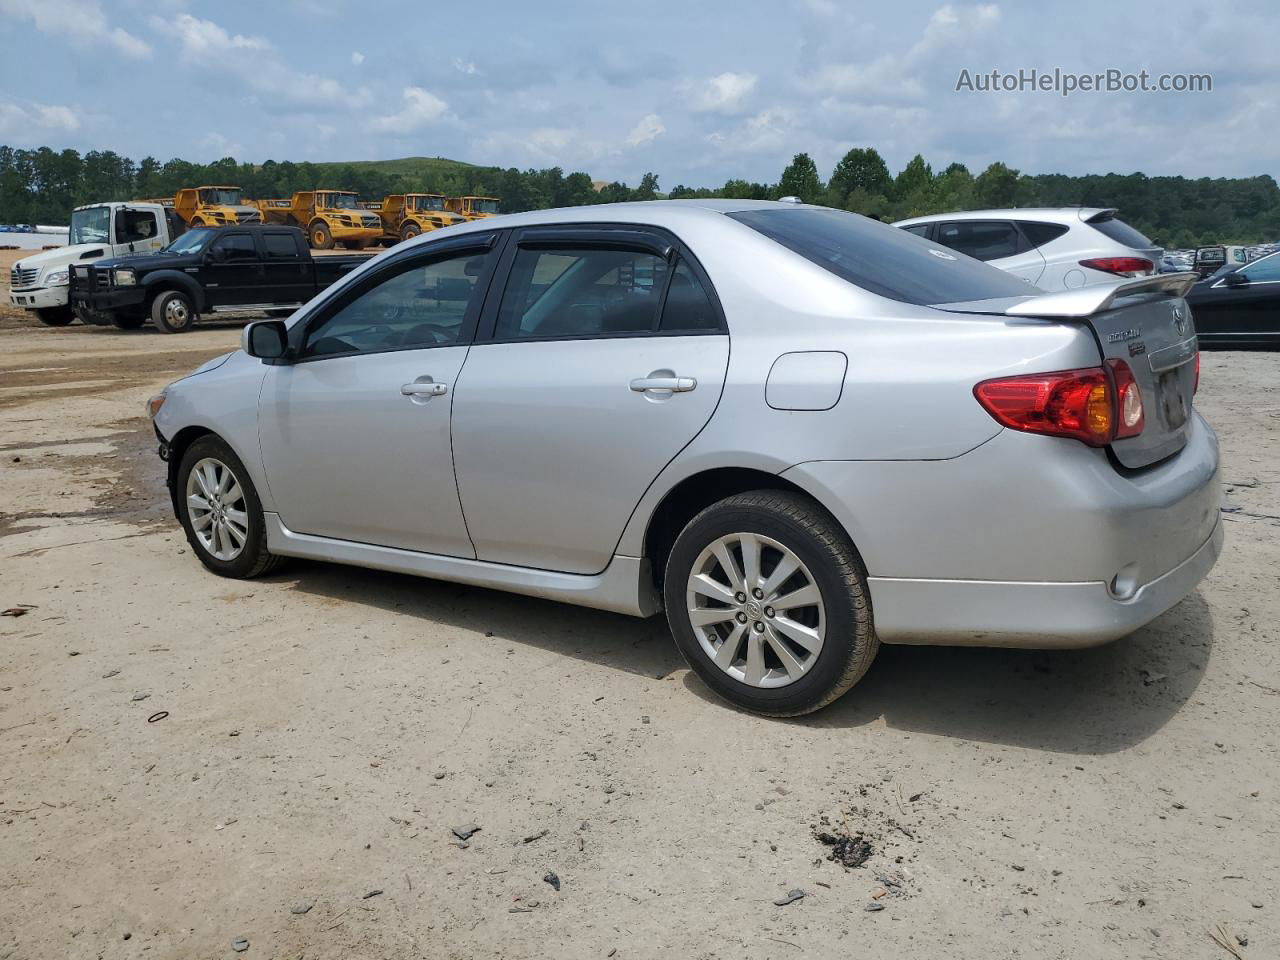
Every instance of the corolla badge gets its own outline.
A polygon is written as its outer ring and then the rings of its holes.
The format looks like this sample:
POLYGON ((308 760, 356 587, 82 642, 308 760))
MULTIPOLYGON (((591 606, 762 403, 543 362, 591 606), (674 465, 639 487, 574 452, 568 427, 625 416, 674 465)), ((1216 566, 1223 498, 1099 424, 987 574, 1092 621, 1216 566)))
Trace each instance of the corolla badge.
POLYGON ((1186 313, 1182 306, 1173 304, 1172 309, 1173 319, 1175 328, 1179 334, 1185 334, 1187 327, 1187 322, 1186 313))
POLYGON ((954 255, 948 253, 940 250, 931 248, 928 252, 939 258, 953 261, 957 259, 954 255))

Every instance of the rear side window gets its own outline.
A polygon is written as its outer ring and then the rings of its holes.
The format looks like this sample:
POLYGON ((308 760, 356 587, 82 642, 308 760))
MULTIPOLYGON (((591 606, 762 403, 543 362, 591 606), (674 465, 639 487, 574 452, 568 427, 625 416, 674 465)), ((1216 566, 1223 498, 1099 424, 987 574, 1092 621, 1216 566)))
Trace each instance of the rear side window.
POLYGON ((1136 249, 1146 249, 1154 246, 1153 242, 1140 232, 1114 216, 1107 216, 1100 219, 1092 219, 1088 221, 1090 225, 1112 240, 1124 246, 1136 249))
POLYGON ((928 233, 930 225, 926 223, 908 226, 903 228, 906 232, 922 237, 926 237, 928 233))
POLYGON ((299 255, 296 242, 292 235, 278 233, 266 233, 264 238, 266 253, 269 258, 289 258, 296 259, 299 255))
POLYGON ((875 294, 901 302, 926 305, 1029 295, 1027 283, 997 268, 955 254, 891 226, 852 213, 818 209, 765 209, 734 212, 726 214, 846 281, 875 294))
POLYGON ((681 259, 672 275, 664 304, 660 328, 663 332, 683 332, 715 330, 719 328, 719 320, 707 292, 685 261, 681 259))
POLYGON ((1017 230, 1010 221, 975 221, 940 222, 935 233, 937 241, 953 249, 979 260, 986 261, 1012 256, 1018 253, 1020 238, 1017 230))
POLYGON ((1067 225, 1034 221, 1018 221, 1018 225, 1030 243, 1031 248, 1038 248, 1064 235, 1069 229, 1067 225))
POLYGON ((656 329, 662 293, 666 286, 668 262, 650 253, 597 247, 577 249, 568 247, 555 249, 521 248, 515 258, 500 308, 495 335, 500 340, 565 337, 593 337, 651 332, 656 329))

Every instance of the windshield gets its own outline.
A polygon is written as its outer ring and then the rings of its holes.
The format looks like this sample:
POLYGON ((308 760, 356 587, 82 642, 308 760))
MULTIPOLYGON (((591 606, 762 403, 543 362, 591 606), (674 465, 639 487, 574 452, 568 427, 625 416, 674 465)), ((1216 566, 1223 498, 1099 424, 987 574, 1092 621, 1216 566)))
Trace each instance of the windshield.
POLYGON ((438 196, 418 196, 413 198, 413 209, 420 211, 439 211, 444 209, 444 197, 438 196))
POLYGON ((74 211, 72 215, 68 240, 69 244, 96 243, 108 242, 111 216, 110 207, 95 207, 87 209, 74 211))
POLYGON ((360 208, 356 194, 343 194, 333 193, 333 194, 321 194, 321 206, 325 208, 344 209, 355 210, 360 208))
POLYGON ((239 206, 243 203, 241 190, 237 188, 216 188, 200 190, 200 199, 203 206, 239 206))
POLYGON ((860 215, 835 210, 806 208, 788 210, 760 209, 729 213, 729 217, 748 226, 848 282, 883 297, 920 306, 1010 297, 1025 297, 1039 292, 1035 287, 999 269, 886 224, 879 223, 860 215))
POLYGON ((193 228, 174 240, 165 250, 172 253, 187 254, 196 253, 203 249, 213 236, 216 230, 210 228, 193 228))
POLYGON ((472 204, 473 212, 492 214, 497 214, 499 211, 498 201, 493 199, 473 199, 472 204))

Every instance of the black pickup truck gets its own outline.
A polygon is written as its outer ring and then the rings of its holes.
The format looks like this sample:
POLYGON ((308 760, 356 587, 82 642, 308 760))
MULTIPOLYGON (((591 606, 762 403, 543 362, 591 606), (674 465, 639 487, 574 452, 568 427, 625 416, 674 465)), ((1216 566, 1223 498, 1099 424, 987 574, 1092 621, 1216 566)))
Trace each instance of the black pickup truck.
POLYGON ((369 259, 369 255, 324 256, 313 258, 302 231, 295 227, 242 225, 191 229, 158 253, 108 259, 74 267, 70 279, 70 303, 77 316, 87 323, 135 329, 151 319, 160 330, 172 333, 187 331, 201 316, 220 311, 287 310, 306 301, 369 259))

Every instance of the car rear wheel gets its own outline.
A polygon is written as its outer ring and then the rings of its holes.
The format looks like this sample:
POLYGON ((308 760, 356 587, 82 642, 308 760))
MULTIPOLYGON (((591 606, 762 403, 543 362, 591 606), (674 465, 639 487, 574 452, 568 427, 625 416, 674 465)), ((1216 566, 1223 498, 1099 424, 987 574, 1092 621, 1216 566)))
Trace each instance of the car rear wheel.
POLYGON ((51 307, 47 308, 39 308, 34 311, 38 319, 45 325, 59 327, 68 325, 73 322, 75 316, 70 307, 51 307))
POLYGON ((835 700, 862 678, 878 650, 863 566, 852 543, 833 517, 813 500, 784 491, 762 490, 729 497, 703 510, 682 530, 668 558, 664 588, 667 616, 677 644, 690 666, 713 691, 738 706, 769 716, 795 716, 815 711, 835 700))
POLYGON ((192 549, 207 568, 223 577, 250 578, 266 573, 278 565, 280 559, 267 551, 265 524, 260 501, 243 463, 223 440, 212 434, 197 439, 185 452, 177 473, 175 489, 178 515, 192 549))
POLYGON ((188 295, 180 291, 166 291, 157 296, 152 305, 152 319, 161 330, 170 333, 178 333, 188 331, 198 318, 194 305, 188 295))

